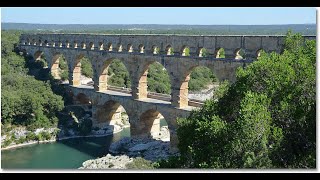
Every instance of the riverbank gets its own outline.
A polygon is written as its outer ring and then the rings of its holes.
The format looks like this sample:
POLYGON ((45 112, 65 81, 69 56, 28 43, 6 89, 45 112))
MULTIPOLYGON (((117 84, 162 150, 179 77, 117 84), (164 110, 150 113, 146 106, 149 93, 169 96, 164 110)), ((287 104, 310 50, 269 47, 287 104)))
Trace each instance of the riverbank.
POLYGON ((78 136, 76 135, 68 137, 59 137, 55 139, 39 141, 25 142, 27 143, 17 144, 5 147, 1 147, 1 151, 4 150, 8 150, 17 148, 26 146, 35 144, 50 143, 59 141, 63 140, 79 138, 90 137, 101 137, 108 136, 114 134, 116 134, 120 132, 125 128, 131 127, 126 125, 127 126, 123 126, 122 128, 111 133, 109 133, 98 135, 94 135, 78 136))

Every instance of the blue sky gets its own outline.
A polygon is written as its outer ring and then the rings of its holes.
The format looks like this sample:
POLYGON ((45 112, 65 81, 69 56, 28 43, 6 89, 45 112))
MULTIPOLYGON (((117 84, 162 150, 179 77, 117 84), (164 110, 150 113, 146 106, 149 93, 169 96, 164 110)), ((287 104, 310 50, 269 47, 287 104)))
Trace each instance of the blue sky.
POLYGON ((43 8, 1 8, 1 22, 8 22, 31 23, 54 24, 196 24, 200 25, 231 24, 249 25, 254 24, 297 24, 316 23, 316 8, 252 8, 172 8, 123 8, 125 7, 117 8, 49 8, 41 7, 43 8))

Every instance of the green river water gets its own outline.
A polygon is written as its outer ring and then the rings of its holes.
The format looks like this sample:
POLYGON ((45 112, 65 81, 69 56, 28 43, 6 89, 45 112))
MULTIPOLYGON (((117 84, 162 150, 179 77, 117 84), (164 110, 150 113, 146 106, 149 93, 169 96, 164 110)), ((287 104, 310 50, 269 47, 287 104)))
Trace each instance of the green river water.
MULTIPOLYGON (((119 140, 123 137, 130 137, 130 128, 125 128, 121 132, 109 136, 101 137, 91 137, 68 139, 50 143, 29 145, 13 149, 5 150, 1 151, 1 168, 4 169, 76 169, 82 166, 82 163, 87 160, 96 158, 101 157, 107 154, 109 147, 111 143, 119 140)), ((163 118, 160 122, 160 126, 167 126, 166 122, 163 118)))
POLYGON ((13 149, 5 150, 1 151, 1 165, 2 169, 76 169, 80 167, 85 160, 101 157, 108 153, 108 149, 111 143, 118 140, 123 137, 130 136, 130 128, 126 128, 119 133, 113 135, 102 137, 94 137, 78 138, 59 141, 51 143, 30 145, 13 149))

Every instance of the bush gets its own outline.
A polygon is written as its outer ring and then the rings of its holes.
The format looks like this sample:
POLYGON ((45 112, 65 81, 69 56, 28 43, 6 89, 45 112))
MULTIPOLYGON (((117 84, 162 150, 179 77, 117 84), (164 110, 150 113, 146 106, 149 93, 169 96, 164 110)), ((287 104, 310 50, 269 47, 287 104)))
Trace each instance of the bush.
POLYGON ((32 132, 29 132, 26 136, 26 141, 32 141, 37 140, 36 134, 32 132))
POLYGON ((151 161, 145 160, 144 158, 138 157, 136 158, 134 158, 133 161, 127 164, 126 163, 126 168, 131 169, 154 169, 153 165, 152 165, 151 161))

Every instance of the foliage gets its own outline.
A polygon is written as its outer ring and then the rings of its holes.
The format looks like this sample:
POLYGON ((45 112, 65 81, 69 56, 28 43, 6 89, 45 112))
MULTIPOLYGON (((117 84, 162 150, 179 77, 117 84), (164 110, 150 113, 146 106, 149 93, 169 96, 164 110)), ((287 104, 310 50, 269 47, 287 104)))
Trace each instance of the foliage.
MULTIPOLYGON (((38 66, 37 62, 35 63, 30 63, 30 66, 26 67, 29 57, 25 57, 18 54, 15 50, 13 45, 18 43, 20 33, 7 31, 2 31, 1 48, 2 46, 1 65, 1 94, 1 116, 2 124, 10 125, 11 124, 28 126, 32 129, 39 127, 47 127, 57 123, 56 115, 58 111, 62 110, 64 106, 61 96, 56 95, 52 91, 49 81, 47 82, 37 80, 32 76, 28 75, 29 69, 38 66)), ((43 68, 43 66, 39 66, 39 67, 43 68)))
MULTIPOLYGON (((60 76, 61 80, 68 80, 68 75, 69 77, 68 72, 68 65, 65 58, 64 57, 63 55, 59 60, 60 76)), ((86 69, 85 71, 85 72, 89 70, 86 69)), ((86 64, 85 67, 86 68, 86 64)))
POLYGON ((143 158, 139 157, 135 158, 134 157, 133 161, 127 164, 126 163, 126 168, 129 169, 154 169, 153 165, 152 165, 151 161, 149 161, 143 158))
POLYGON ((130 88, 131 86, 131 82, 128 70, 127 69, 123 63, 120 60, 116 59, 114 60, 113 60, 108 69, 108 76, 109 76, 108 80, 108 84, 121 87, 130 88))
POLYGON ((217 58, 225 58, 225 52, 224 48, 220 48, 218 51, 219 53, 219 57, 217 58))
POLYGON ((198 91, 207 88, 208 85, 211 84, 216 81, 216 79, 214 75, 210 69, 206 67, 202 66, 198 67, 197 67, 192 71, 191 76, 189 83, 189 90, 192 91, 198 91))
POLYGON ((81 60, 81 74, 87 77, 92 78, 93 78, 93 70, 92 65, 89 59, 85 57, 84 56, 81 60))
POLYGON ((316 69, 315 41, 306 41, 302 47, 300 43, 301 39, 299 35, 287 35, 286 46, 282 54, 271 53, 271 54, 262 53, 260 58, 245 68, 240 68, 237 72, 237 81, 233 84, 225 84, 214 99, 208 100, 201 109, 192 112, 187 119, 178 119, 178 133, 180 157, 159 163, 160 166, 199 168, 315 168, 316 162, 316 133, 315 129, 316 109, 316 83, 315 79, 316 69))
POLYGON ((172 93, 171 92, 171 82, 169 76, 169 75, 164 67, 159 63, 154 63, 149 66, 147 77, 148 85, 148 91, 153 92, 168 94, 172 93))

